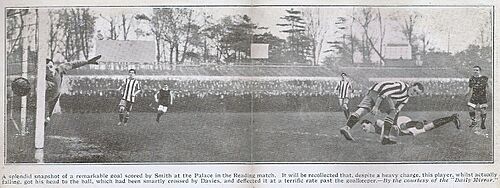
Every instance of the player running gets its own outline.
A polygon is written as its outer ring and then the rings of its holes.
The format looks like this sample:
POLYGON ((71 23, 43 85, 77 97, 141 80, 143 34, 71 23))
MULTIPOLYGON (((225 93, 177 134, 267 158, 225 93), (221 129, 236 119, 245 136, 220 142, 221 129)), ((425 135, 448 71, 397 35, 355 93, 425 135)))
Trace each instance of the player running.
POLYGON ((353 89, 351 84, 346 73, 341 73, 341 75, 342 79, 338 82, 336 87, 335 90, 335 95, 338 95, 339 103, 346 118, 347 119, 349 118, 350 112, 348 106, 349 100, 352 96, 353 92, 353 89))
POLYGON ((469 105, 469 114, 471 119, 471 123, 470 127, 473 127, 477 125, 476 116, 476 111, 480 111, 481 123, 481 129, 486 129, 485 123, 486 119, 486 108, 488 107, 487 102, 487 96, 486 94, 488 86, 488 77, 481 75, 481 68, 478 66, 473 66, 473 76, 469 80, 469 85, 467 93, 466 98, 469 98, 468 107, 469 105))
POLYGON ((169 88, 168 84, 166 84, 154 95, 155 97, 155 101, 159 104, 156 118, 156 122, 159 123, 160 118, 163 114, 167 112, 169 106, 173 104, 173 96, 171 90, 169 90, 169 88))
POLYGON ((45 104, 46 108, 45 113, 45 127, 49 124, 51 116, 52 116, 54 108, 60 97, 62 83, 64 74, 66 74, 68 70, 76 69, 83 66, 91 64, 98 64, 97 60, 101 59, 101 55, 99 55, 94 57, 87 61, 81 61, 65 62, 58 65, 55 65, 52 59, 46 59, 46 79, 45 77, 46 83, 45 104))
POLYGON ((118 126, 122 125, 126 126, 129 118, 129 115, 132 109, 133 104, 135 101, 135 96, 141 92, 140 82, 139 81, 135 79, 136 71, 135 69, 131 69, 129 71, 128 70, 129 76, 120 87, 118 90, 122 92, 122 97, 119 104, 119 121, 118 126))
MULTIPOLYGON (((421 95, 424 89, 423 85, 417 82, 410 86, 404 82, 398 81, 386 81, 377 83, 371 87, 367 94, 360 103, 357 110, 350 115, 345 126, 340 129, 340 133, 348 140, 354 140, 349 131, 360 119, 370 111, 375 115, 382 112, 387 114, 383 124, 390 127, 394 125, 394 119, 408 101, 410 96, 416 96, 421 95)), ((395 144, 396 142, 389 139, 389 130, 384 130, 383 135, 382 144, 395 144)))
POLYGON ((436 119, 429 123, 429 122, 416 121, 412 121, 409 117, 403 116, 398 117, 397 123, 395 127, 390 127, 384 126, 384 121, 380 120, 376 120, 375 124, 368 120, 363 120, 361 124, 362 130, 368 133, 381 134, 382 130, 390 129, 391 135, 396 136, 404 136, 409 135, 416 136, 418 135, 439 127, 448 123, 453 122, 456 128, 460 130, 460 123, 459 119, 458 114, 453 114, 453 115, 436 119))

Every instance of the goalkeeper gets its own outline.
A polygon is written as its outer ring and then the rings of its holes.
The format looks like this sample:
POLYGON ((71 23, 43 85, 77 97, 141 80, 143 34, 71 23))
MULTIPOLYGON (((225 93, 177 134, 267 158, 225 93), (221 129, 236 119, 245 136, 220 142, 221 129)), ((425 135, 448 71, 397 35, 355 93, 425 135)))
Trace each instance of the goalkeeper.
POLYGON ((98 64, 97 61, 101 58, 101 54, 87 61, 80 61, 66 62, 56 65, 54 63, 51 59, 46 59, 46 82, 45 105, 45 125, 47 126, 50 121, 54 108, 59 99, 61 90, 61 85, 63 80, 63 76, 68 70, 75 69, 90 64, 98 64))
POLYGON ((384 122, 382 120, 378 120, 374 123, 367 120, 363 120, 361 124, 362 130, 368 133, 372 133, 379 134, 385 129, 390 129, 391 135, 394 136, 401 136, 410 135, 415 136, 420 134, 442 126, 448 123, 453 122, 456 128, 460 130, 460 123, 459 119, 458 114, 453 114, 453 115, 436 119, 431 122, 420 121, 416 121, 412 120, 408 117, 404 116, 397 117, 397 129, 394 129, 394 127, 388 126, 384 126, 384 122))

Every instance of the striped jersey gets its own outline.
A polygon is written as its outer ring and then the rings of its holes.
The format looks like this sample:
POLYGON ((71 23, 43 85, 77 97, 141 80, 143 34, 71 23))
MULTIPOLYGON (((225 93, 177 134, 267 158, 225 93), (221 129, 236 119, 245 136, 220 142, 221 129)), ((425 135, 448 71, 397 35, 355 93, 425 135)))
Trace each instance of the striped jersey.
POLYGON ((352 87, 350 82, 345 80, 342 80, 338 82, 336 87, 335 90, 336 91, 339 93, 339 98, 343 99, 345 98, 349 98, 350 95, 352 90, 352 87))
POLYGON ((409 98, 409 96, 408 91, 410 87, 406 83, 399 81, 387 81, 383 82, 380 82, 374 85, 370 88, 371 91, 375 91, 376 92, 381 96, 386 97, 390 97, 394 102, 395 107, 399 110, 401 110, 406 103, 408 102, 409 98))
POLYGON ((135 102, 135 97, 134 93, 135 93, 140 90, 141 90, 139 81, 135 79, 131 79, 127 78, 122 86, 122 99, 127 101, 130 102, 135 102))

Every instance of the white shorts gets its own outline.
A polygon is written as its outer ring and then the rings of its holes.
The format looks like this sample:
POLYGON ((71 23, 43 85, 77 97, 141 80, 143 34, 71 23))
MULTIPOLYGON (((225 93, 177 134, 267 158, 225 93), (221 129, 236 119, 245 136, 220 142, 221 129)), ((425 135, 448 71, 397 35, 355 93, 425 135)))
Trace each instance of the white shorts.
POLYGON ((480 108, 488 108, 488 105, 486 104, 474 104, 470 102, 468 102, 468 106, 475 109, 480 108))
POLYGON ((162 112, 166 113, 168 109, 168 106, 159 105, 158 110, 158 111, 162 111, 162 112))
POLYGON ((349 101, 349 98, 339 98, 339 103, 341 106, 344 105, 348 105, 349 101))

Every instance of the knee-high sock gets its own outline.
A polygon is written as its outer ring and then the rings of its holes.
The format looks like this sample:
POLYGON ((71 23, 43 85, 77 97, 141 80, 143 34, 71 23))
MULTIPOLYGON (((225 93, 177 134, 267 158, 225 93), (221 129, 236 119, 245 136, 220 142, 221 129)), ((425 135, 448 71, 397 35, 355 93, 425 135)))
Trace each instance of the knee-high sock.
POLYGON ((481 115, 481 122, 484 126, 484 123, 486 119, 486 113, 481 113, 480 117, 481 115))
POLYGON ((475 121, 475 117, 476 115, 475 111, 471 111, 470 110, 469 115, 472 121, 475 121))
POLYGON ((348 108, 344 109, 343 111, 346 118, 347 119, 349 119, 350 113, 348 108))
POLYGON ((354 126, 359 120, 359 119, 358 115, 354 113, 355 114, 353 114, 348 118, 347 122, 347 126, 351 127, 350 128, 354 127, 354 126))
POLYGON ((119 111, 119 121, 122 122, 123 122, 124 116, 123 112, 124 113, 123 111, 119 111))
POLYGON ((127 123, 127 122, 129 118, 129 112, 125 112, 124 118, 123 119, 123 123, 127 123))
POLYGON ((386 117, 384 121, 384 130, 383 134, 384 136, 388 136, 390 132, 390 130, 393 124, 394 124, 394 120, 392 118, 388 117, 386 117))
POLYGON ((454 120, 454 117, 453 116, 449 116, 447 117, 439 118, 432 121, 432 124, 433 122, 435 128, 439 127, 450 122, 454 120))

